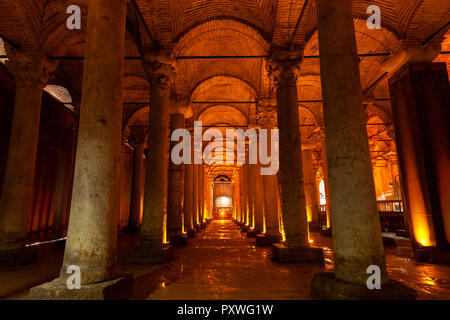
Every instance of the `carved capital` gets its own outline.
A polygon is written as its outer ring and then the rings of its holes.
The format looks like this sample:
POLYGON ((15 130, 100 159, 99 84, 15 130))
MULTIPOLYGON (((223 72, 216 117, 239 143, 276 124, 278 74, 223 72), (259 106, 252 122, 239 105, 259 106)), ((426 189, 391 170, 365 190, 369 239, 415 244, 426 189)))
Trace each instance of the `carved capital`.
POLYGON ((170 94, 170 88, 172 83, 176 77, 175 64, 175 60, 168 54, 149 54, 143 56, 143 66, 149 83, 151 87, 163 90, 168 94, 170 94))
POLYGON ((277 118, 276 103, 270 99, 263 99, 265 100, 260 100, 258 104, 258 112, 256 117, 258 125, 262 127, 262 126, 267 125, 271 125, 275 127, 277 126, 277 118))
POLYGON ((292 86, 296 85, 296 82, 299 75, 300 67, 303 57, 303 49, 300 48, 296 50, 273 50, 270 55, 267 65, 268 74, 274 81, 277 86, 292 86))
POLYGON ((10 73, 14 76, 14 80, 17 87, 26 87, 43 89, 48 82, 50 73, 56 70, 57 65, 57 61, 50 61, 41 53, 8 52, 9 60, 5 63, 10 73))

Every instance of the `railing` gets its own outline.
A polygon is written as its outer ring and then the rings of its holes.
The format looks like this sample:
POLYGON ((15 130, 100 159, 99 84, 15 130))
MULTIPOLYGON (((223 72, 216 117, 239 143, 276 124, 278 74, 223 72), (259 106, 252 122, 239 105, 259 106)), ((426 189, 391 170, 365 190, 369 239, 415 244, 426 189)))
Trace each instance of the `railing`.
MULTIPOLYGON (((408 229, 407 223, 404 214, 404 205, 402 200, 381 200, 377 202, 377 207, 379 212, 381 225, 382 229, 392 231, 399 229, 406 230, 408 229)), ((327 221, 326 216, 326 205, 320 205, 319 212, 319 220, 322 225, 326 225, 327 221)))

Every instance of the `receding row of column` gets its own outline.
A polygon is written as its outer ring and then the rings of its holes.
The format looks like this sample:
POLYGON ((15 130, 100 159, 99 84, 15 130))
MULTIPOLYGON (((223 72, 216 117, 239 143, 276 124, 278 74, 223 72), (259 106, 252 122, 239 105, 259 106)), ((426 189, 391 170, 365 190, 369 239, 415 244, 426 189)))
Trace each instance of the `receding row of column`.
MULTIPOLYGON (((128 292, 131 277, 118 274, 116 270, 119 185, 118 175, 121 155, 122 111, 122 89, 125 23, 125 0, 97 0, 88 2, 89 10, 80 124, 70 222, 63 265, 59 279, 33 289, 29 296, 33 298, 58 298, 80 294, 88 298, 104 298, 113 291, 104 288, 119 288, 124 297, 128 292), (82 293, 66 290, 67 268, 75 265, 81 268, 82 293)), ((334 274, 318 275, 313 282, 313 295, 320 297, 332 295, 331 288, 355 286, 364 292, 368 266, 375 265, 381 269, 381 284, 386 287, 393 286, 387 277, 369 153, 350 0, 333 1, 317 0, 321 72, 325 116, 327 188, 333 237, 335 268, 334 274), (337 30, 342 41, 336 41, 337 30)), ((310 154, 302 151, 298 109, 297 77, 302 57, 301 47, 290 51, 274 49, 271 55, 270 73, 275 83, 277 95, 277 120, 279 131, 280 172, 278 176, 260 176, 260 165, 248 164, 241 167, 236 177, 234 199, 239 211, 234 214, 238 221, 262 242, 268 239, 276 243, 282 229, 284 244, 274 244, 274 255, 280 261, 324 262, 322 250, 309 245, 307 207, 316 212, 313 194, 310 154)), ((169 162, 169 123, 172 129, 185 127, 184 116, 176 112, 171 114, 170 84, 175 75, 173 61, 160 52, 143 56, 143 64, 149 81, 151 102, 148 147, 140 243, 128 261, 151 263, 168 261, 172 253, 168 244, 188 232, 201 229, 208 217, 210 184, 206 178, 204 164, 180 166, 169 162)), ((26 221, 32 185, 37 144, 40 102, 49 67, 40 56, 31 60, 18 57, 16 75, 17 94, 4 190, 0 204, 0 250, 23 248, 26 236, 26 221), (32 69, 32 74, 20 72, 32 69)), ((263 116, 260 121, 261 128, 274 128, 274 120, 263 116)))

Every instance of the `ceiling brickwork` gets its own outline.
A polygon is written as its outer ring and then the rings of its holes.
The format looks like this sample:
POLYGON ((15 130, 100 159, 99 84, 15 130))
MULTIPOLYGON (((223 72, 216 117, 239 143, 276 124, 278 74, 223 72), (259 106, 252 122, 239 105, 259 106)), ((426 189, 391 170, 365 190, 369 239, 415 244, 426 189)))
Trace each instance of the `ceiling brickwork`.
MULTIPOLYGON (((290 48, 304 47, 304 58, 298 83, 300 119, 303 124, 313 120, 314 126, 305 126, 302 135, 305 144, 310 143, 304 139, 310 135, 310 142, 321 139, 323 123, 320 80, 319 51, 317 29, 317 13, 315 0, 127 0, 127 15, 126 56, 137 57, 159 48, 167 49, 176 60, 177 77, 173 87, 177 96, 187 97, 193 102, 228 102, 232 103, 215 103, 191 104, 192 114, 210 125, 218 124, 245 125, 256 122, 257 103, 233 103, 255 101, 265 98, 274 99, 273 85, 268 76, 265 59, 275 47, 290 48), (245 59, 182 59, 193 56, 259 56, 245 59)), ((434 61, 450 63, 450 44, 448 28, 450 17, 450 1, 437 0, 353 0, 353 9, 358 50, 360 54, 385 54, 381 56, 360 57, 361 80, 365 98, 371 102, 367 108, 368 119, 390 119, 390 104, 388 100, 371 100, 390 98, 384 66, 387 60, 408 46, 441 45, 443 51, 434 61), (368 5, 378 5, 381 9, 382 30, 368 29, 366 24, 368 5)), ((4 41, 23 51, 39 50, 49 56, 84 57, 87 14, 87 0, 0 0, 0 35, 4 41), (65 25, 67 7, 74 4, 82 8, 82 30, 68 30, 65 25)), ((148 87, 141 61, 137 59, 127 59, 125 63, 124 102, 124 124, 141 123, 148 118, 148 105, 141 104, 149 101, 148 87)), ((83 60, 65 59, 60 62, 50 83, 67 87, 76 104, 82 91, 83 60)))

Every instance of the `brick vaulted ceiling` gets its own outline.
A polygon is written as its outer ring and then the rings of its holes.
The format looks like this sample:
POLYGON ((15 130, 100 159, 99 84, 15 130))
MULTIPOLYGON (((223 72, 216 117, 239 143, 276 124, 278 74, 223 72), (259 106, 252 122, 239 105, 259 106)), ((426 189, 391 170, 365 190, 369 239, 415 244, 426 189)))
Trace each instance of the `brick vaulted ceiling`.
MULTIPOLYGON (((170 49, 174 57, 187 56, 264 56, 270 53, 271 48, 304 46, 305 57, 298 83, 300 100, 314 101, 321 100, 320 75, 318 55, 317 16, 315 0, 127 0, 127 15, 126 56, 138 57, 141 52, 159 47, 170 49)), ((359 53, 377 53, 394 54, 406 45, 442 45, 442 51, 449 52, 450 33, 448 23, 450 19, 450 0, 353 0, 353 7, 357 42, 359 53), (366 26, 368 5, 378 5, 381 9, 382 30, 369 30, 366 26)), ((50 56, 80 57, 84 55, 87 11, 86 0, 0 0, 0 34, 5 43, 10 43, 23 50, 39 50, 50 56), (66 28, 66 8, 74 3, 82 8, 82 29, 71 31, 66 28)), ((248 59, 177 59, 176 94, 194 101, 252 101, 273 96, 273 88, 267 76, 265 57, 248 59)), ((138 114, 148 118, 148 111, 144 112, 139 109, 148 108, 139 102, 148 102, 148 87, 140 59, 130 59, 125 62, 124 102, 131 102, 124 105, 124 124, 135 121, 138 114)), ((192 104, 192 114, 212 124, 246 125, 255 120, 255 103, 229 104, 192 104)), ((366 98, 390 98, 382 66, 389 56, 362 57, 360 65, 362 86, 366 98)), ((79 101, 82 87, 83 60, 63 59, 50 83, 67 87, 75 103, 79 101)), ((321 101, 303 103, 299 106, 304 122, 313 121, 318 126, 323 126, 321 101)), ((377 101, 368 107, 368 120, 376 116, 381 119, 390 120, 390 101, 377 101)), ((440 54, 435 60, 450 63, 450 54, 440 54)), ((317 138, 317 130, 312 127, 308 135, 317 138)))

